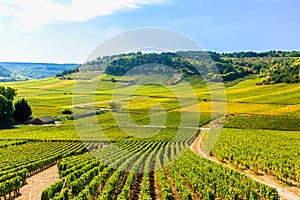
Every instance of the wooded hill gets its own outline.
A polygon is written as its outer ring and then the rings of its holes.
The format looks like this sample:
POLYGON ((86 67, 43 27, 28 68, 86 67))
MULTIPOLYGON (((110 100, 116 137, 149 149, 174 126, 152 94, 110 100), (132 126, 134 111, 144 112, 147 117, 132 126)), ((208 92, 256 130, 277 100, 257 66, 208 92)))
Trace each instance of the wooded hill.
POLYGON ((266 79, 261 84, 290 83, 295 83, 300 82, 300 51, 287 52, 279 51, 260 52, 262 53, 252 52, 216 53, 217 52, 185 51, 174 53, 150 53, 144 54, 140 52, 110 56, 100 57, 95 60, 86 63, 77 68, 61 72, 57 76, 63 76, 83 70, 87 71, 101 70, 105 69, 105 73, 111 75, 122 76, 129 72, 135 67, 152 63, 159 64, 151 69, 152 70, 158 72, 162 70, 162 65, 179 72, 181 76, 187 77, 201 74, 206 79, 212 81, 223 81, 228 82, 254 74, 255 74, 266 79), (219 73, 215 70, 218 69, 219 73))

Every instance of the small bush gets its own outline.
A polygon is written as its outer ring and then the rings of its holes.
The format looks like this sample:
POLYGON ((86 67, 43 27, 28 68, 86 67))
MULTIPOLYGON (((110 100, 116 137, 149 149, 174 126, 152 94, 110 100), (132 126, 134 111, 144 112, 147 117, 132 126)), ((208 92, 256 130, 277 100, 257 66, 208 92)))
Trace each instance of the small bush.
POLYGON ((114 102, 112 102, 109 104, 113 112, 119 111, 121 107, 121 104, 114 102))
POLYGON ((66 109, 62 111, 62 114, 69 115, 73 114, 72 110, 68 109, 66 109))

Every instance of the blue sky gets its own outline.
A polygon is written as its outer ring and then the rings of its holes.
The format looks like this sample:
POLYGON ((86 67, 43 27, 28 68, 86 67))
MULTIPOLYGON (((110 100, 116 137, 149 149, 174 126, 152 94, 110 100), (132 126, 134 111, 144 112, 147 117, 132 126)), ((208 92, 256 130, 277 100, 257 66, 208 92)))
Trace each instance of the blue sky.
POLYGON ((67 63, 71 62, 80 63, 100 44, 115 34, 138 28, 151 27, 157 27, 171 29, 183 33, 198 42, 204 49, 219 52, 227 52, 245 50, 263 51, 268 50, 300 50, 300 28, 299 24, 300 16, 300 0, 188 0, 184 1, 174 0, 55 0, 0 0, 0 61, 54 62, 67 63))

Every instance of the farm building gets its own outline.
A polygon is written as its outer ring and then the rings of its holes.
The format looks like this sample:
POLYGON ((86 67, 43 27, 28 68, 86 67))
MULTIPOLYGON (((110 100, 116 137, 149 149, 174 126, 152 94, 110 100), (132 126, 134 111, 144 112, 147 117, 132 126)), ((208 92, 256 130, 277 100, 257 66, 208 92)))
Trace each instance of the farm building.
POLYGON ((38 125, 51 124, 55 124, 55 121, 52 117, 48 116, 43 116, 45 117, 35 118, 31 119, 30 124, 38 125))

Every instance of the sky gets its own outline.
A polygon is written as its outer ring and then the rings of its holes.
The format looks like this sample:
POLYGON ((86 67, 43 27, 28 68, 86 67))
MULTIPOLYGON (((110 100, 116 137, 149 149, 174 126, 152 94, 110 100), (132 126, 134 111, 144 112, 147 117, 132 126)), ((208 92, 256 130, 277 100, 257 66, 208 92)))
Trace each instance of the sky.
POLYGON ((162 28, 176 31, 190 37, 206 50, 221 52, 246 51, 289 50, 300 50, 300 0, 294 0, 180 0, 47 0, 0 0, 0 61, 25 62, 77 63, 82 63, 95 48, 108 39, 117 34, 135 29, 150 27, 162 28))

